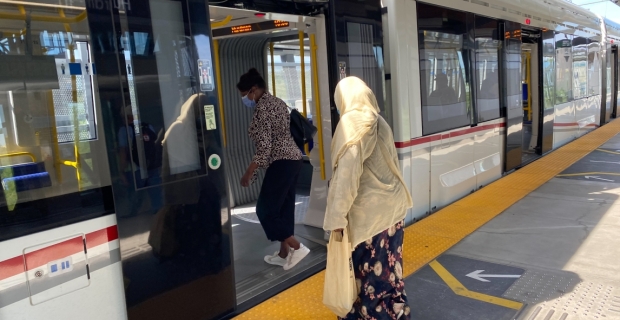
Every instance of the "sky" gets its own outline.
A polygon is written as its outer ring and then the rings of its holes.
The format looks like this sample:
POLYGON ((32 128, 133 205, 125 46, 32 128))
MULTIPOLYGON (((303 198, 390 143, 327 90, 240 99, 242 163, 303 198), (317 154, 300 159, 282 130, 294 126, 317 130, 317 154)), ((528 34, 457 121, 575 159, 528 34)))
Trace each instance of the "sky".
POLYGON ((620 23, 620 6, 608 0, 572 0, 568 1, 571 2, 595 13, 601 16, 617 23, 620 23))

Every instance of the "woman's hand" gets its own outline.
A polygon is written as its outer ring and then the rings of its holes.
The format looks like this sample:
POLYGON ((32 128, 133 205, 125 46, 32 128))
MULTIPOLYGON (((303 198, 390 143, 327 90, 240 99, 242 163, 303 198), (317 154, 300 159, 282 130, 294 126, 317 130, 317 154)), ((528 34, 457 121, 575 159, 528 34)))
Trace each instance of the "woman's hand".
POLYGON ((258 169, 258 165, 256 163, 252 162, 247 169, 240 182, 243 187, 247 187, 249 186, 255 171, 258 169))
POLYGON ((249 187, 252 176, 252 174, 245 173, 243 177, 242 177, 240 182, 242 187, 249 187))

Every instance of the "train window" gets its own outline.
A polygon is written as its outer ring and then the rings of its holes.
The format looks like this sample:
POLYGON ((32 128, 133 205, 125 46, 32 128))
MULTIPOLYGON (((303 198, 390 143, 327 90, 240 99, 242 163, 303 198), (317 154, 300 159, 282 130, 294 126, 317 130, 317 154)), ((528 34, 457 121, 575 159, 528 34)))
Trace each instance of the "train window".
POLYGON ((480 16, 476 16, 475 21, 476 65, 476 107, 478 114, 478 122, 481 122, 499 118, 500 114, 499 99, 499 80, 498 65, 499 53, 498 24, 497 20, 480 16))
POLYGON ((592 42, 588 44, 588 61, 587 65, 588 69, 587 73, 588 89, 588 96, 600 95, 601 86, 600 85, 600 74, 601 70, 600 55, 601 46, 599 42, 592 41, 592 42))
POLYGON ((438 7, 424 4, 417 2, 419 37, 422 103, 422 116, 423 134, 427 135, 472 124, 471 123, 472 109, 470 61, 472 44, 468 34, 472 34, 474 22, 473 14, 438 7))
MULTIPOLYGON (((298 40, 285 40, 274 43, 273 63, 275 74, 271 71, 272 60, 271 50, 268 46, 267 51, 267 85, 272 93, 286 102, 288 106, 295 108, 302 112, 303 107, 302 90, 301 56, 298 50, 292 50, 289 48, 300 45, 298 40), (276 88, 272 88, 274 83, 276 88)), ((312 120, 312 104, 313 96, 312 92, 311 69, 310 49, 306 46, 304 55, 305 71, 305 80, 307 107, 307 117, 312 120)))
POLYGON ((346 26, 348 61, 346 68, 351 76, 356 76, 364 80, 372 90, 376 96, 380 109, 384 110, 384 101, 385 91, 383 57, 382 48, 383 44, 383 40, 380 34, 381 32, 376 24, 362 23, 347 21, 346 26))
POLYGON ((555 104, 554 98, 555 80, 555 72, 556 64, 555 60, 556 56, 555 49, 555 36, 554 31, 543 31, 543 74, 543 98, 544 100, 543 109, 553 109, 555 104))
POLYGON ((587 85, 588 79, 588 48, 587 39, 582 37, 575 37, 573 40, 573 88, 574 99, 579 99, 584 98, 588 96, 588 89, 587 85))
POLYGON ((573 91, 572 81, 573 75, 572 71, 573 65, 572 44, 574 36, 561 33, 556 33, 555 37, 556 69, 555 103, 558 105, 569 102, 573 100, 572 89, 573 91))
MULTIPOLYGON (((79 9, 66 9, 65 15, 74 22, 65 24, 33 19, 14 19, 4 21, 4 32, 0 33, 0 126, 0 241, 96 217, 114 211, 105 139, 97 139, 96 110, 93 103, 94 93, 92 78, 93 70, 89 50, 89 28, 85 13, 79 9)), ((0 5, 0 11, 19 16, 17 7, 12 5, 0 5)), ((50 13, 40 7, 31 7, 32 16, 50 13)))

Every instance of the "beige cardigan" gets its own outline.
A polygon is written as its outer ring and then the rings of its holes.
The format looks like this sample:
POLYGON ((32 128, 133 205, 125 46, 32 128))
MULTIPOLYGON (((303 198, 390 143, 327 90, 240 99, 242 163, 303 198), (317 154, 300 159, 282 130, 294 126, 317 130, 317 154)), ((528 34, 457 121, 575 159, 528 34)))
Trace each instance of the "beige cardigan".
POLYGON ((391 129, 387 123, 382 117, 378 116, 377 123, 377 132, 370 131, 365 135, 370 136, 376 134, 376 143, 367 143, 373 145, 363 145, 368 141, 375 141, 375 139, 365 137, 353 144, 349 145, 339 158, 330 183, 324 225, 325 230, 341 229, 348 226, 351 244, 354 248, 359 244, 389 228, 405 218, 408 209, 412 207, 412 199, 402 177, 399 167, 399 162, 391 129))

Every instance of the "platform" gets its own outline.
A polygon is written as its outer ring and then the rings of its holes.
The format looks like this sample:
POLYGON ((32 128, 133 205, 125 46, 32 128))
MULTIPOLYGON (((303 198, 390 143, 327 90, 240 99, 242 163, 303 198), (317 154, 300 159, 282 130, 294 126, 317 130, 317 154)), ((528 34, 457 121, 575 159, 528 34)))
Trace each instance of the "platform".
MULTIPOLYGON (((620 121, 616 120, 578 139, 441 210, 427 218, 406 228, 404 250, 404 271, 406 275, 406 289, 412 311, 411 319, 542 320, 603 319, 620 319, 620 134, 620 121)), ((237 319, 337 319, 322 303, 324 273, 321 272, 240 315, 237 319)))

